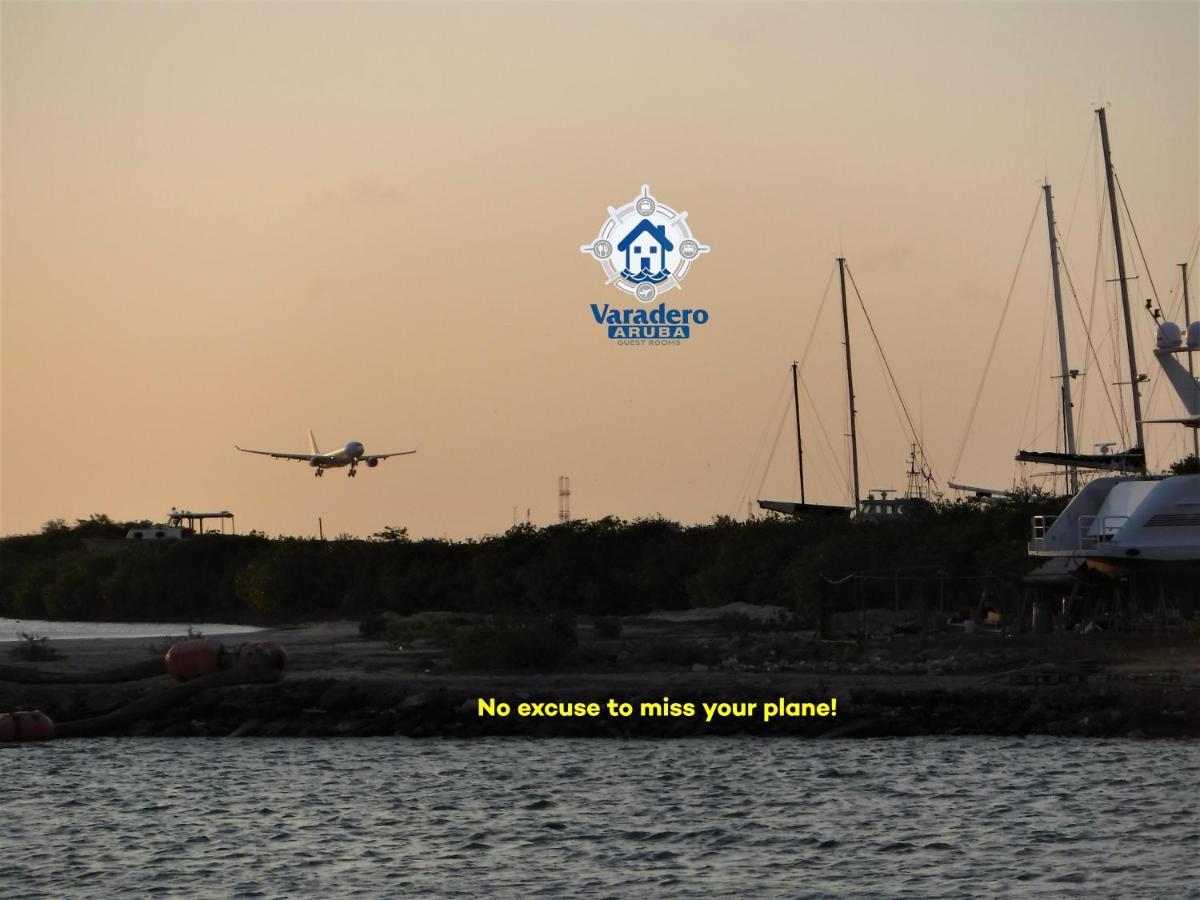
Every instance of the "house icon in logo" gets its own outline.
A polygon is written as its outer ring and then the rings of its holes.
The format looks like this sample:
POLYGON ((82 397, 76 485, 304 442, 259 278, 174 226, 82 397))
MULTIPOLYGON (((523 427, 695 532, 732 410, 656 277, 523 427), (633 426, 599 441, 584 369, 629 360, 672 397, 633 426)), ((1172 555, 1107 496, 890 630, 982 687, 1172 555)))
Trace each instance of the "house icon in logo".
POLYGON ((700 256, 709 252, 710 247, 697 241, 690 228, 687 211, 673 209, 652 196, 648 185, 642 185, 640 194, 618 208, 610 206, 608 219, 591 242, 580 246, 580 252, 590 256, 599 263, 604 273, 605 285, 612 285, 646 305, 666 292, 681 287, 681 282, 700 256))
POLYGON ((648 282, 656 284, 665 280, 670 273, 666 266, 666 253, 674 249, 674 245, 666 236, 666 225, 655 226, 649 219, 643 218, 618 244, 617 249, 625 254, 625 266, 620 277, 631 283, 639 283, 648 282))

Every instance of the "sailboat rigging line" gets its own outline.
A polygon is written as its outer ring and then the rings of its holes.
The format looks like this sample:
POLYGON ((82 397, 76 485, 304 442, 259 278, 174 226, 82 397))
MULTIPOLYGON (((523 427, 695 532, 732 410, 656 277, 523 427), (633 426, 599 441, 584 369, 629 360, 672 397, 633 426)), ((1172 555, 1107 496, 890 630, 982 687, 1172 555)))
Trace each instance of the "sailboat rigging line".
POLYGON ((816 404, 802 376, 800 376, 800 386, 813 412, 812 418, 817 422, 828 454, 826 461, 830 464, 830 468, 837 474, 848 495, 852 495, 853 491, 846 474, 837 464, 838 455, 834 449, 822 419, 816 412, 816 404))
MULTIPOLYGON (((1087 173, 1087 165, 1097 143, 1098 125, 1096 119, 1091 119, 1088 142, 1085 152, 1079 180, 1076 189, 1071 211, 1069 217, 1066 237, 1068 240, 1072 232, 1078 205, 1082 192, 1083 183, 1087 173)), ((1064 241, 1060 241, 1060 254, 1062 247, 1064 241)))
MULTIPOLYGON (((1120 321, 1119 302, 1110 302, 1111 318, 1106 321, 1107 332, 1101 346, 1106 342, 1111 344, 1113 356, 1112 369, 1113 377, 1119 381, 1121 377, 1121 360, 1119 343, 1120 321)), ((1117 424, 1117 432, 1121 442, 1127 445, 1132 443, 1126 423, 1125 392, 1118 390, 1116 394, 1117 424)), ((1101 196, 1102 203, 1108 205, 1107 181, 1101 196)), ((1103 249, 1097 257, 1097 265, 1101 263, 1103 249)), ((1104 295, 1102 299, 1108 300, 1103 288, 1098 288, 1104 295)), ((1097 277, 1099 285, 1102 273, 1098 272, 1097 277)), ((1119 386, 1113 382, 1112 387, 1119 386)))
POLYGON ((1122 237, 1115 176, 1112 160, 1105 106, 1100 106, 1096 110, 1100 128, 1105 166, 1108 202, 1112 224, 1112 235, 1118 283, 1121 302, 1120 306, 1124 328, 1125 360, 1127 366, 1131 408, 1131 424, 1134 435, 1134 447, 1143 454, 1141 470, 1145 471, 1145 448, 1144 421, 1136 349, 1137 339, 1134 333, 1134 324, 1122 237))
MULTIPOLYGON (((823 291, 820 303, 803 352, 796 364, 801 373, 811 348, 829 295, 835 269, 831 270, 823 291)), ((753 473, 757 468, 756 463, 762 450, 763 443, 774 417, 768 419, 761 437, 759 447, 752 459, 751 467, 743 483, 744 489, 738 504, 739 509, 747 498, 747 493, 753 473)), ((770 452, 757 491, 757 496, 761 497, 762 491, 769 473, 782 431, 782 425, 777 429, 774 441, 770 445, 770 452)), ((772 413, 781 401, 779 397, 771 407, 772 413)), ((782 414, 784 422, 787 411, 785 403, 782 414)), ((785 391, 781 389, 780 398, 784 396, 785 391)), ((802 384, 804 379, 799 378, 802 384)))
POLYGON ((776 431, 774 439, 771 443, 771 448, 756 493, 758 497, 762 496, 763 487, 768 476, 776 453, 783 430, 788 418, 787 413, 788 412, 786 403, 785 402, 780 419, 780 423, 776 431))
MULTIPOLYGON (((900 428, 902 434, 906 434, 906 427, 900 407, 897 403, 896 392, 889 390, 888 395, 893 413, 900 428)), ((878 361, 881 373, 887 378, 887 372, 881 354, 878 361)))
MULTIPOLYGON (((1184 321, 1187 317, 1184 309, 1183 294, 1178 285, 1172 288, 1168 301, 1168 307, 1174 299, 1174 306, 1171 310, 1170 321, 1181 322, 1185 331, 1190 322, 1184 321)), ((1200 229, 1198 229, 1198 239, 1188 258, 1187 269, 1190 273, 1193 268, 1200 246, 1200 229)), ((1167 310, 1163 310, 1165 315, 1167 310)))
MULTIPOLYGON (((1091 334, 1096 307, 1101 251, 1103 244, 1103 232, 1104 220, 1101 203, 1097 203, 1097 235, 1094 253, 1093 279, 1090 290, 1088 315, 1084 321, 1078 296, 1071 281, 1064 253, 1060 253, 1060 257, 1063 261, 1063 270, 1067 275, 1076 307, 1079 312, 1093 360, 1096 364, 1096 372, 1102 371, 1099 361, 1097 350, 1091 334)), ((1076 427, 1079 432, 1083 433, 1087 408, 1087 399, 1089 380, 1085 379, 1080 392, 1079 407, 1079 414, 1076 421, 1076 427)), ((1108 404, 1112 409, 1112 402, 1103 379, 1099 381, 1105 393, 1108 404)))
MULTIPOLYGON (((1107 330, 1098 347, 1112 346, 1112 372, 1117 381, 1110 385, 1106 376, 1101 376, 1107 394, 1109 386, 1118 387, 1121 376, 1121 353, 1119 333, 1122 332, 1120 302, 1111 304, 1111 318, 1106 319, 1107 330)), ((1093 308, 1097 297, 1104 291, 1100 286, 1100 269, 1103 258, 1103 247, 1102 240, 1106 221, 1111 221, 1110 216, 1105 215, 1104 207, 1110 207, 1107 179, 1103 179, 1098 193, 1100 207, 1098 214, 1100 221, 1093 279, 1093 308)), ((1133 442, 1126 423, 1125 392, 1117 390, 1114 412, 1118 437, 1121 443, 1128 445, 1133 442)))
POLYGON ((938 485, 937 479, 932 476, 932 466, 913 420, 877 334, 876 330, 863 301, 852 272, 847 263, 846 269, 857 299, 862 310, 877 349, 882 360, 892 387, 903 411, 911 434, 913 443, 917 445, 930 471, 933 484, 938 485))
POLYGON ((775 409, 781 409, 786 415, 786 395, 789 379, 785 379, 780 385, 780 390, 770 408, 770 412, 767 419, 762 428, 747 470, 740 483, 741 487, 737 504, 734 509, 739 513, 741 509, 749 498, 749 491, 754 474, 758 469, 758 462, 766 450, 766 442, 772 424, 775 420, 775 409))
POLYGON ((1000 333, 1013 297, 1018 277, 1043 200, 1042 192, 1038 190, 1037 199, 1024 240, 1017 266, 1014 272, 1007 295, 1004 302, 1000 318, 987 355, 983 372, 978 385, 961 442, 955 458, 950 479, 955 480, 979 405, 986 380, 998 344, 1000 333))
MULTIPOLYGON (((1174 284, 1169 292, 1166 307, 1162 311, 1169 321, 1181 323, 1184 331, 1191 322, 1187 322, 1188 316, 1184 309, 1184 299, 1180 284, 1174 284)), ((1190 258, 1188 263, 1180 264, 1190 267, 1190 258)))
MULTIPOLYGON (((1039 388, 1046 352, 1046 345, 1053 308, 1049 302, 1044 298, 1043 306, 1045 311, 1043 319, 1043 330, 1040 342, 1035 371, 1031 385, 1026 409, 1019 432, 1022 441, 1024 441, 1030 410, 1033 409, 1033 429, 1037 432, 1039 420, 1041 392, 1039 388)), ((1022 446, 1035 446, 1037 442, 1032 443, 1022 443, 1022 446)))
MULTIPOLYGON (((1189 318, 1184 308, 1184 295, 1186 288, 1181 291, 1178 286, 1172 290, 1172 297, 1178 292, 1175 311, 1172 321, 1182 322, 1184 331, 1191 323, 1183 320, 1189 318)), ((1193 272, 1198 254, 1200 254, 1200 228, 1197 228, 1197 238, 1189 255, 1185 270, 1189 275, 1193 272)))
MULTIPOLYGON (((816 335, 821 318, 827 302, 836 268, 832 268, 822 293, 821 300, 804 349, 797 363, 798 373, 802 372, 816 335)), ((770 452, 763 470, 756 496, 761 497, 765 482, 769 475, 774 456, 777 450, 782 431, 783 424, 787 417, 787 408, 784 402, 781 414, 780 425, 776 430, 776 435, 770 445, 770 452)), ((751 467, 742 483, 744 488, 737 506, 739 510, 748 498, 747 492, 760 455, 763 451, 764 442, 774 416, 767 421, 757 449, 752 459, 751 467)), ((814 417, 824 433, 824 425, 815 413, 815 405, 804 384, 802 376, 798 374, 797 378, 804 389, 814 410, 814 417)), ((773 414, 786 392, 782 388, 779 397, 771 408, 773 414)), ((836 460, 836 455, 830 450, 831 457, 836 460)), ((791 384, 790 377, 784 387, 791 384)), ((826 444, 830 443, 825 435, 826 444)))
POLYGON ((1147 261, 1145 257, 1137 230, 1131 216, 1119 177, 1114 173, 1114 177, 1125 214, 1126 219, 1134 236, 1136 245, 1154 297, 1156 306, 1161 309, 1158 293, 1147 261))
MULTIPOLYGON (((1120 379, 1121 359, 1121 352, 1119 339, 1121 310, 1119 304, 1112 304, 1112 319, 1109 324, 1109 332, 1108 336, 1111 341, 1113 353, 1113 369, 1118 382, 1113 385, 1118 385, 1120 379)), ((1127 429, 1124 424, 1126 411, 1125 405, 1125 392, 1118 390, 1117 395, 1121 424, 1118 430, 1123 442, 1130 443, 1127 429)))
POLYGON ((827 302, 836 267, 831 268, 827 282, 823 291, 821 301, 806 344, 803 352, 797 363, 799 372, 803 372, 804 366, 813 343, 823 311, 827 302))
MULTIPOLYGON (((1098 371, 1102 369, 1097 351, 1091 335, 1091 315, 1085 320, 1078 296, 1076 292, 1060 242, 1060 262, 1067 279, 1068 286, 1085 333, 1087 349, 1091 351, 1092 358, 1096 365, 1098 371)), ((1106 382, 1101 380, 1101 385, 1106 401, 1113 416, 1114 421, 1119 425, 1120 421, 1106 382)), ((1082 432, 1082 421, 1088 383, 1085 379, 1080 395, 1079 405, 1081 412, 1076 424, 1078 429, 1082 432)), ((1094 281, 1091 309, 1094 314, 1095 286, 1094 281)))
POLYGON ((1052 430, 1057 433, 1055 438, 1056 442, 1062 436, 1059 422, 1057 416, 1053 422, 1049 421, 1039 429, 1034 431, 1031 440, 1034 445, 1042 444, 1042 437, 1049 434, 1052 430))
MULTIPOLYGON (((882 483, 873 467, 869 453, 869 442, 864 441, 860 451, 860 465, 866 476, 865 481, 869 484, 871 483, 878 484, 882 483)), ((866 492, 870 494, 870 489, 866 492)))

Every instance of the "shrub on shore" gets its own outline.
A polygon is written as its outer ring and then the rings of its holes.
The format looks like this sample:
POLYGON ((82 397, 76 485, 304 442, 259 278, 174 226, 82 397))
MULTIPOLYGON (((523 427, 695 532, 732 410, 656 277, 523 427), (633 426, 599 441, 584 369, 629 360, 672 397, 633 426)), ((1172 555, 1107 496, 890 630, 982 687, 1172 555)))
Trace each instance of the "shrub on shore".
POLYGON ((50 645, 48 637, 21 632, 20 636, 21 640, 10 649, 10 654, 15 658, 25 661, 47 661, 59 659, 63 656, 58 650, 50 645))
POLYGON ((452 661, 457 665, 469 668, 492 669, 551 669, 563 667, 573 658, 578 642, 576 627, 572 618, 557 615, 545 618, 485 623, 471 623, 457 626, 451 634, 447 646, 452 661))

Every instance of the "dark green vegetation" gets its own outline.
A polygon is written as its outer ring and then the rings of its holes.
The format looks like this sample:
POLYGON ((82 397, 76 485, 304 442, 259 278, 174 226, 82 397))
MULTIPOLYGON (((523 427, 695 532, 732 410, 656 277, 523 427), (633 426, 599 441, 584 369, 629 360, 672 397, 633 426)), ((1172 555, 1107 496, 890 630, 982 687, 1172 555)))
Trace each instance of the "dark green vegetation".
MULTIPOLYGON (((679 609, 742 602, 789 607, 801 621, 815 616, 822 578, 835 580, 852 573, 875 573, 860 589, 867 604, 935 598, 957 608, 979 603, 981 594, 1015 596, 1017 578, 1032 566, 1025 552, 1029 519, 1033 514, 1059 512, 1065 500, 1029 492, 992 505, 969 501, 937 504, 902 518, 869 521, 768 519, 748 523, 720 517, 711 524, 685 527, 661 519, 580 521, 543 528, 519 526, 502 535, 475 541, 410 540, 405 529, 390 528, 366 540, 320 540, 217 535, 150 543, 122 541, 129 526, 98 515, 70 526, 58 519, 39 533, 0 540, 0 616, 27 618, 178 621, 202 619, 270 623, 326 617, 362 617, 381 609, 403 614, 437 609, 546 618, 577 615, 607 618, 658 609, 679 609)), ((515 647, 530 638, 519 624, 476 640, 480 654, 487 643, 515 647)), ((846 587, 828 586, 826 599, 838 601, 846 587)), ((474 639, 466 635, 459 643, 468 655, 474 639)))
POLYGON ((22 632, 20 636, 21 640, 11 647, 9 653, 14 658, 25 661, 48 661, 58 659, 61 655, 56 648, 51 646, 47 637, 22 632))
POLYGON ((1174 475, 1200 474, 1200 459, 1193 455, 1189 455, 1171 464, 1168 468, 1167 474, 1174 475))

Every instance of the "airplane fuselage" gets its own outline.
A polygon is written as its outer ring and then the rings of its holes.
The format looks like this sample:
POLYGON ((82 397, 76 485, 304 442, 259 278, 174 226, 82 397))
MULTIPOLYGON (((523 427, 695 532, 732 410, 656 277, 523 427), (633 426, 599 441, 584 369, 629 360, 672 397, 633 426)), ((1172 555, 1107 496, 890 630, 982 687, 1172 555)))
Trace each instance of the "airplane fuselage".
POLYGON ((315 454, 309 459, 309 465, 315 468, 326 468, 343 467, 349 465, 356 465, 364 452, 364 446, 361 442, 351 441, 338 450, 327 453, 315 454))

